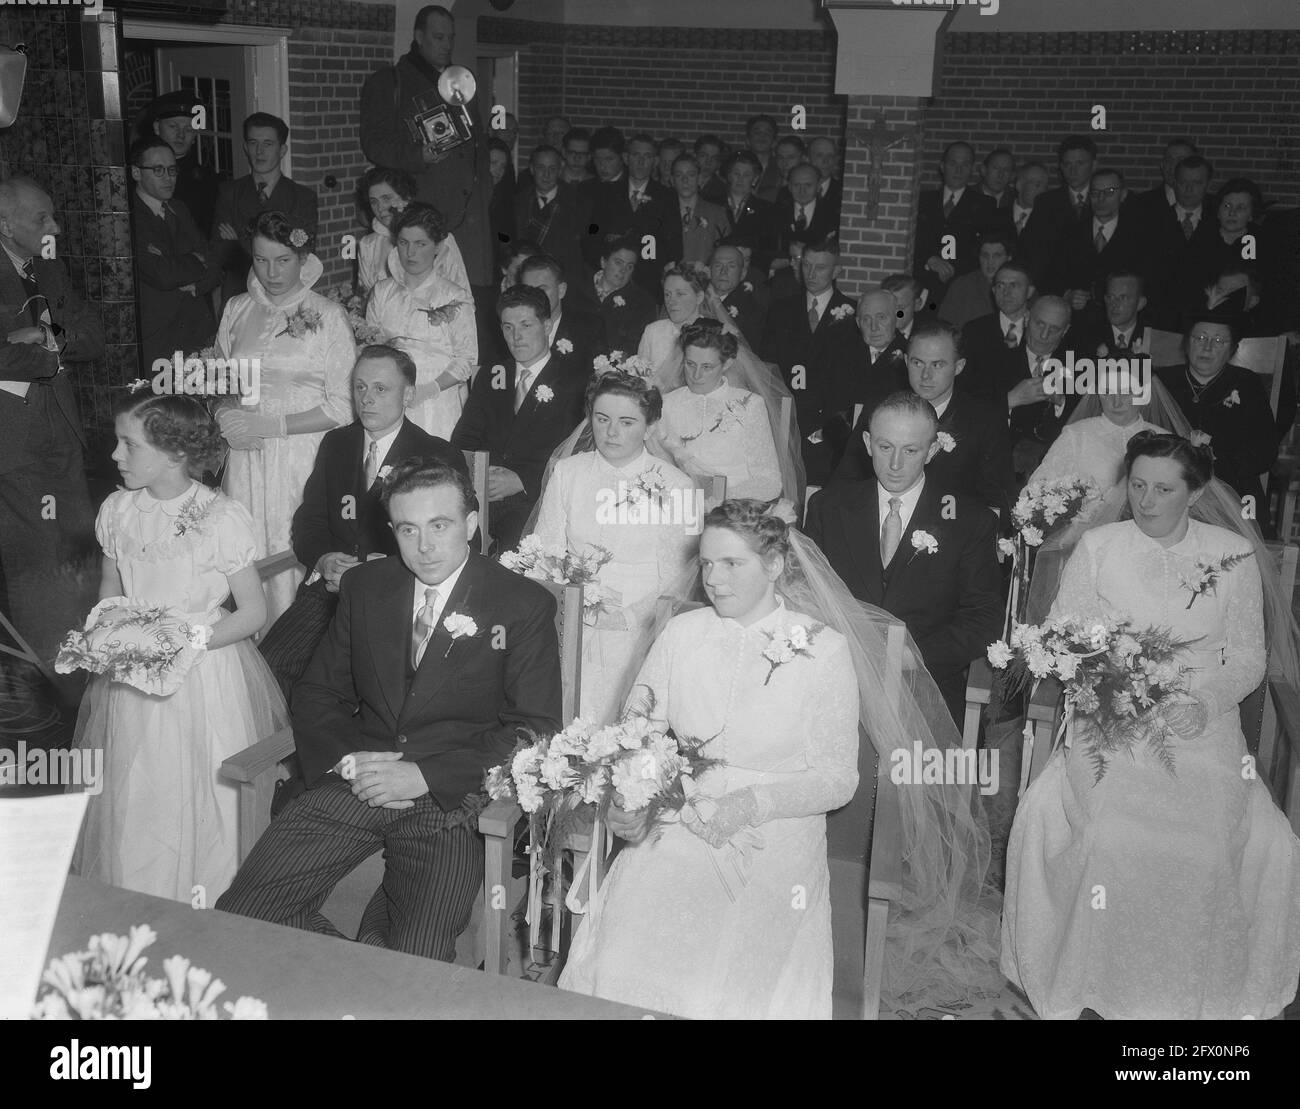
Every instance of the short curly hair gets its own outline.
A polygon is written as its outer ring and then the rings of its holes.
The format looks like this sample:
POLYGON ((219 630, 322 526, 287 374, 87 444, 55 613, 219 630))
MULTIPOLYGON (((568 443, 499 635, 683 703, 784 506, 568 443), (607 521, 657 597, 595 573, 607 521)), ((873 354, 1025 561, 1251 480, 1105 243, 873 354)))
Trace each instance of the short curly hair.
POLYGON ((691 347, 716 350, 724 361, 729 361, 737 356, 739 345, 736 335, 724 330, 718 321, 708 319, 699 319, 684 326, 679 334, 678 343, 683 352, 691 347))
POLYGON ((424 231, 434 243, 440 243, 448 236, 448 223, 442 212, 432 205, 412 200, 393 223, 393 235, 395 240, 405 229, 416 227, 424 231))
POLYGON ((716 528, 730 531, 742 537, 766 563, 777 557, 784 559, 790 554, 790 527, 785 521, 772 513, 773 503, 751 499, 730 499, 723 502, 704 515, 703 529, 716 528))
POLYGON ((187 471, 192 478, 199 479, 207 471, 216 471, 225 455, 226 444, 217 424, 203 404, 195 398, 182 395, 159 395, 148 391, 125 394, 114 406, 113 417, 128 416, 141 420, 145 437, 149 444, 172 457, 186 459, 187 471))
POLYGON ((695 292, 702 294, 708 291, 711 277, 709 269, 698 262, 672 262, 665 267, 661 281, 661 287, 671 277, 678 277, 687 282, 695 292))
POLYGON ((302 259, 312 252, 314 237, 310 229, 295 227, 284 213, 274 210, 268 210, 258 214, 249 221, 248 230, 250 238, 261 237, 291 249, 302 259))
POLYGON ((590 380, 587 386, 585 406, 587 417, 591 417, 596 399, 603 395, 618 395, 632 400, 638 405, 648 424, 656 423, 662 417, 663 401, 661 392, 653 383, 636 375, 617 370, 609 370, 590 380))

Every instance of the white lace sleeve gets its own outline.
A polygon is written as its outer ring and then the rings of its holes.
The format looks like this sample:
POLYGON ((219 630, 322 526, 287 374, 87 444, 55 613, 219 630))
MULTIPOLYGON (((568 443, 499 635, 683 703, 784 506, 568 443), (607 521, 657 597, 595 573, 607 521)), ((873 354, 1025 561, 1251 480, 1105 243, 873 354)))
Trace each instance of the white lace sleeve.
POLYGON ((823 654, 819 651, 810 664, 814 671, 805 691, 801 716, 806 730, 806 770, 790 774, 787 780, 753 786, 758 806, 758 824, 771 820, 815 815, 835 809, 851 800, 858 786, 858 693, 857 682, 846 642, 841 637, 823 654))
POLYGON ((1056 597, 1051 606, 1048 619, 1056 619, 1068 616, 1086 621, 1102 614, 1096 587, 1096 567, 1093 538, 1095 531, 1084 534, 1065 566, 1056 597))
POLYGON ((1253 556, 1238 564, 1224 574, 1216 588, 1222 596, 1226 623, 1223 653, 1224 663, 1211 679, 1197 686, 1194 691, 1206 702, 1211 718, 1235 710, 1238 703, 1252 692, 1264 677, 1266 662, 1262 593, 1259 568, 1253 556))
POLYGON ((567 468, 556 466, 553 470, 544 490, 535 527, 533 532, 546 548, 563 550, 567 545, 567 513, 569 501, 568 490, 569 483, 566 479, 567 468))
POLYGON ((745 461, 749 474, 746 495, 762 500, 768 500, 780 496, 782 485, 780 469, 766 407, 761 397, 749 392, 741 420, 741 431, 745 461))

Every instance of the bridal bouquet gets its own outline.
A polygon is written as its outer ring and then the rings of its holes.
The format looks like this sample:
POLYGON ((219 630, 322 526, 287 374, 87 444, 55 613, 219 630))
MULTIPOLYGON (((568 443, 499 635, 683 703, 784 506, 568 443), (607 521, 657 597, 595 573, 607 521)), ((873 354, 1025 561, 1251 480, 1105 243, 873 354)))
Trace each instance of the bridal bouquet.
POLYGON ((189 623, 168 606, 132 600, 121 596, 103 599, 90 611, 83 631, 71 630, 60 647, 55 666, 56 672, 66 674, 78 669, 105 676, 152 695, 169 696, 178 689, 205 649, 211 628, 189 623))
POLYGON ((636 354, 628 355, 621 351, 615 350, 609 356, 599 355, 593 361, 594 376, 598 377, 605 373, 617 371, 652 382, 655 380, 656 372, 655 366, 646 359, 636 354))
POLYGON ((343 307, 347 313, 348 322, 353 332, 356 343, 360 346, 376 344, 386 342, 387 338, 382 328, 365 320, 365 297, 352 292, 345 284, 332 287, 326 294, 327 298, 343 307))
MULTIPOLYGON (((39 996, 32 1016, 37 1020, 221 1020, 215 1001, 226 990, 224 983, 177 954, 162 962, 165 979, 145 977, 147 958, 140 953, 158 938, 149 925, 132 926, 128 938, 107 933, 90 937, 89 949, 52 959, 41 980, 46 988, 39 996)), ((222 1003, 228 1018, 234 1020, 268 1020, 267 1006, 258 999, 243 996, 233 1003, 222 1003)))
POLYGON ((600 569, 612 559, 612 553, 606 548, 592 544, 587 554, 578 554, 567 550, 547 550, 535 534, 523 537, 517 550, 503 553, 500 558, 500 565, 533 580, 551 582, 562 585, 583 585, 583 606, 585 611, 593 612, 606 604, 618 604, 621 598, 617 591, 601 585, 597 579, 600 569))
POLYGON ((1125 748, 1131 751, 1142 743, 1172 775, 1174 768, 1171 740, 1179 735, 1186 739, 1183 715, 1176 705, 1187 700, 1187 667, 1178 661, 1179 654, 1194 641, 1175 639, 1167 628, 1135 629, 1129 621, 1086 624, 1069 616, 1038 625, 1015 624, 1009 640, 998 640, 987 648, 988 660, 996 672, 994 693, 1017 692, 1029 683, 1055 676, 1065 685, 1066 724, 1075 716, 1087 725, 1081 730, 1098 783, 1106 773, 1108 757, 1125 748))

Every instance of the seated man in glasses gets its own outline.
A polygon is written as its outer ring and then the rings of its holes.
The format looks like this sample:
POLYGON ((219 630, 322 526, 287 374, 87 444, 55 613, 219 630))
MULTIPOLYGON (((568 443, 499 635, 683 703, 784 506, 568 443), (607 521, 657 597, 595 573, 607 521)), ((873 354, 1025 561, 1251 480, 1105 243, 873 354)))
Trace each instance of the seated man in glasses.
POLYGON ((1100 315, 1100 306, 1105 298, 1105 275, 1118 271, 1133 271, 1146 279, 1151 250, 1140 220, 1120 211, 1127 194, 1123 176, 1118 170, 1103 168, 1092 173, 1089 191, 1091 218, 1077 221, 1064 232, 1047 275, 1045 291, 1063 296, 1075 313, 1088 309, 1091 315, 1100 315))
POLYGON ((130 152, 131 177, 135 184, 133 205, 134 257, 140 301, 140 338, 145 370, 150 372, 155 358, 171 359, 178 350, 184 356, 196 353, 213 342, 216 329, 209 292, 222 282, 222 269, 185 204, 174 197, 178 180, 177 160, 169 144, 157 137, 147 137, 136 142, 130 152))

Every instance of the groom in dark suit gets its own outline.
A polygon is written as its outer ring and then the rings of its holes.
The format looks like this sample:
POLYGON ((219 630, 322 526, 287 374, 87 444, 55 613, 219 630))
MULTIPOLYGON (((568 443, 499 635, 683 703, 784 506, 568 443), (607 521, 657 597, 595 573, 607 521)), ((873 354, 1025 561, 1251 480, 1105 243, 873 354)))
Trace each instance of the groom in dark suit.
POLYGON ((518 284, 504 291, 498 302, 498 315, 510 357, 505 364, 481 368, 451 438, 456 449, 490 452, 488 530, 503 551, 515 548, 540 493, 546 466, 553 451, 581 422, 590 370, 575 350, 551 349, 549 331, 550 305, 544 290, 518 284))
POLYGON ((216 905, 218 909, 336 936, 340 934, 319 911, 336 882, 382 846, 386 872, 360 923, 358 941, 445 961, 453 959, 456 938, 467 926, 482 879, 483 847, 475 826, 484 771, 507 757, 521 728, 549 734, 560 726, 561 684, 554 601, 545 589, 470 550, 468 540, 477 525, 476 500, 467 476, 444 465, 414 459, 398 464, 385 485, 383 500, 402 556, 365 563, 343 577, 335 619, 293 695, 293 727, 306 790, 275 818, 216 905))
POLYGON ((288 698, 329 625, 337 605, 339 582, 345 573, 368 560, 399 553, 380 499, 382 484, 379 475, 407 458, 426 458, 467 473, 464 455, 442 439, 429 435, 403 415, 415 396, 416 367, 408 354, 390 346, 379 345, 362 348, 351 375, 357 422, 329 431, 322 440, 300 504, 293 517, 291 533, 292 550, 309 573, 291 604, 258 645, 288 698))
POLYGON ((915 394, 899 392, 877 405, 868 431, 875 479, 836 484, 814 495, 808 507, 805 529, 856 598, 887 610, 906 624, 959 729, 963 716, 966 668, 999 636, 1002 621, 1001 580, 995 553, 997 517, 978 500, 944 493, 926 478, 924 466, 939 452, 938 420, 932 404, 915 394))

